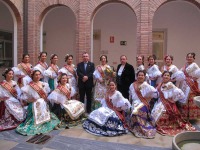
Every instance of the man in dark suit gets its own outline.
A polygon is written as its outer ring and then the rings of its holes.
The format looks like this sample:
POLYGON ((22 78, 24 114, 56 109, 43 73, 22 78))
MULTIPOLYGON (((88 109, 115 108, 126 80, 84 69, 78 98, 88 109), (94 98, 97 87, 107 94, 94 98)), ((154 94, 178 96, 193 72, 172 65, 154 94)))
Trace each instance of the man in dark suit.
POLYGON ((135 72, 133 66, 127 63, 127 57, 124 55, 123 54, 120 58, 121 64, 118 65, 116 74, 117 78, 117 87, 118 91, 120 91, 125 98, 129 99, 129 87, 135 80, 135 72))
POLYGON ((92 96, 93 80, 93 73, 95 69, 94 63, 90 62, 89 59, 89 55, 86 51, 82 56, 83 58, 83 62, 79 63, 77 66, 78 83, 80 97, 80 101, 84 103, 85 93, 86 95, 87 99, 87 103, 86 110, 87 108, 87 113, 90 113, 91 111, 91 100, 92 96))

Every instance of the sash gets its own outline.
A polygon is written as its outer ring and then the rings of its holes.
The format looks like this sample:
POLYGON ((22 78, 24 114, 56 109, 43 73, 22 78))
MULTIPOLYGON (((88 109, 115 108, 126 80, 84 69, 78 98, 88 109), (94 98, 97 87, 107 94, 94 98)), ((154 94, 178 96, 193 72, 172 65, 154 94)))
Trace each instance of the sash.
POLYGON ((170 102, 166 99, 165 98, 163 92, 161 91, 161 87, 162 83, 158 86, 158 90, 160 97, 160 99, 166 110, 169 114, 174 116, 177 115, 181 115, 176 106, 176 103, 172 103, 170 102))
POLYGON ((61 93, 62 93, 66 96, 69 101, 71 92, 66 88, 62 86, 58 85, 57 88, 58 89, 59 89, 61 93))
POLYGON ((29 85, 40 95, 41 99, 42 97, 45 101, 47 99, 47 95, 43 90, 43 89, 36 84, 32 81, 32 83, 31 81, 29 85))
POLYGON ((108 98, 110 97, 106 97, 106 103, 108 107, 109 108, 113 110, 115 112, 119 118, 123 123, 125 127, 128 127, 127 123, 126 125, 125 116, 125 112, 123 111, 119 112, 121 111, 116 110, 116 109, 113 105, 111 101, 112 100, 108 98))
POLYGON ((192 91, 193 92, 197 95, 200 95, 200 90, 198 89, 198 85, 197 81, 192 80, 192 79, 188 74, 186 71, 186 66, 184 66, 183 71, 185 75, 186 79, 185 80, 187 84, 190 88, 192 91))
POLYGON ((150 107, 147 99, 143 97, 135 81, 133 85, 133 86, 135 90, 138 97, 145 106, 149 109, 150 109, 150 107))
POLYGON ((34 124, 37 125, 42 124, 51 120, 50 112, 48 106, 44 100, 47 99, 47 95, 46 94, 43 90, 44 89, 40 88, 37 84, 36 85, 33 81, 28 84, 39 94, 41 98, 37 99, 37 101, 33 103, 33 105, 32 110, 33 108, 34 124))
POLYGON ((17 93, 16 89, 7 82, 1 82, 0 85, 5 89, 10 92, 12 96, 14 96, 17 100, 17 93))
POLYGON ((48 68, 47 64, 43 63, 40 61, 37 63, 40 64, 43 68, 47 69, 48 68))
POLYGON ((58 75, 58 70, 55 66, 55 65, 50 64, 52 65, 50 66, 57 75, 58 75))
POLYGON ((74 67, 70 67, 69 65, 64 65, 65 68, 72 74, 76 77, 76 73, 73 68, 74 67))
POLYGON ((29 75, 31 74, 31 70, 30 67, 29 67, 24 63, 20 63, 21 66, 28 76, 29 75))
POLYGON ((102 68, 100 67, 102 66, 97 66, 97 69, 103 79, 105 76, 105 75, 102 68))

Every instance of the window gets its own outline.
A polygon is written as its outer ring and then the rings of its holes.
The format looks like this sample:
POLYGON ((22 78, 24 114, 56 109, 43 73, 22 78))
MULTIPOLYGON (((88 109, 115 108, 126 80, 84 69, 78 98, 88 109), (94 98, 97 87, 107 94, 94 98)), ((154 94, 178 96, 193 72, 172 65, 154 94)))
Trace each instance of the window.
POLYGON ((163 66, 164 62, 163 63, 164 55, 166 55, 166 32, 165 30, 161 30, 159 31, 153 31, 152 39, 153 43, 152 46, 153 46, 152 50, 152 54, 156 55, 157 61, 156 59, 157 64, 159 67, 163 66))
POLYGON ((0 31, 0 68, 1 66, 8 67, 12 67, 13 65, 13 52, 12 37, 12 33, 6 32, 4 31, 0 31))

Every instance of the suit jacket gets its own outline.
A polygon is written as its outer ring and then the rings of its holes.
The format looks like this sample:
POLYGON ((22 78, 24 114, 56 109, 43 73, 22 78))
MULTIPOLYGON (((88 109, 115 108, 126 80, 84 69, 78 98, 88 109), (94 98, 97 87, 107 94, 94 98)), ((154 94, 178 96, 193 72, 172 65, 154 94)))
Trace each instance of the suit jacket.
MULTIPOLYGON (((126 63, 121 75, 120 80, 121 80, 120 84, 121 82, 120 86, 125 88, 129 88, 130 84, 134 82, 135 80, 135 72, 133 66, 127 63, 126 63)), ((117 72, 116 76, 117 74, 117 80, 118 78, 118 72, 121 66, 121 64, 119 64, 117 68, 117 72)), ((118 81, 117 82, 118 84, 118 81)))
POLYGON ((84 87, 88 88, 92 88, 93 86, 93 73, 95 69, 94 63, 93 63, 89 61, 88 61, 86 69, 86 72, 84 66, 84 62, 79 63, 77 66, 78 83, 78 87, 81 88, 86 88, 84 87), (83 77, 84 76, 88 76, 88 80, 85 82, 82 81, 83 77))

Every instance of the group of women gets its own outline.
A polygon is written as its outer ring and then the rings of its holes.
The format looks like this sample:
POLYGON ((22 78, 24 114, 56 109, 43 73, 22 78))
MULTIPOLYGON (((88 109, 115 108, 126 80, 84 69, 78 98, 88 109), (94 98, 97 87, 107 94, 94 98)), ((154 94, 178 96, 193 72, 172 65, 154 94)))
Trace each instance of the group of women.
POLYGON ((154 138, 157 132, 163 135, 168 135, 172 136, 178 133, 186 130, 195 131, 195 128, 190 124, 189 120, 200 118, 200 109, 194 104, 193 97, 200 95, 200 70, 198 66, 194 61, 195 57, 195 53, 188 53, 186 57, 187 62, 183 68, 179 70, 176 66, 172 64, 173 57, 169 55, 164 58, 165 64, 160 70, 156 64, 154 55, 148 57, 149 64, 147 68, 144 67, 144 56, 136 56, 137 62, 136 81, 130 85, 129 92, 129 99, 124 98, 122 94, 117 89, 115 82, 115 73, 107 63, 107 55, 101 55, 100 60, 101 64, 97 66, 93 74, 95 82, 93 101, 93 110, 83 122, 84 111, 84 104, 78 101, 77 78, 76 68, 73 64, 73 55, 66 55, 65 60, 66 64, 61 69, 57 66, 58 56, 54 54, 50 56, 51 64, 48 66, 46 62, 47 52, 41 52, 39 56, 39 61, 37 65, 33 67, 29 62, 31 57, 24 53, 22 61, 17 67, 6 69, 3 75, 6 78, 0 84, 0 131, 16 128, 17 132, 23 135, 32 135, 49 132, 56 128, 63 127, 67 128, 71 125, 76 125, 81 122, 83 127, 87 132, 95 135, 106 136, 115 136, 125 134, 129 131, 133 133, 136 137, 149 138, 154 138))

